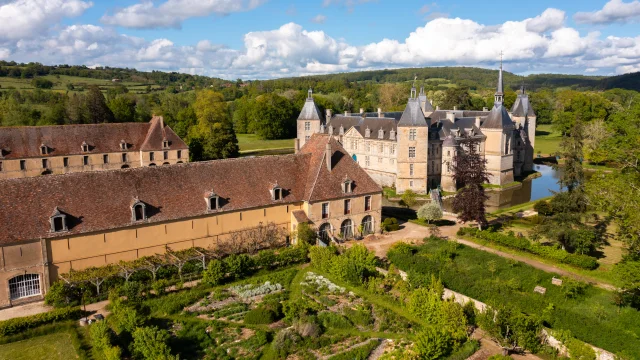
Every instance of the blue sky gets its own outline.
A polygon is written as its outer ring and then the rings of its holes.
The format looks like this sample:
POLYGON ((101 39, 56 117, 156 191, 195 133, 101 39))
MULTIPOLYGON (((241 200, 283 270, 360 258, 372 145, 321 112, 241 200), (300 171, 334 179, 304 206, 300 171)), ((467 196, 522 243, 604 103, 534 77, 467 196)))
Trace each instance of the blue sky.
POLYGON ((548 72, 582 74, 619 74, 640 70, 640 0, 524 1, 481 1, 357 0, 110 0, 0 0, 0 59, 51 64, 60 63, 133 67, 143 70, 171 70, 229 78, 267 78, 371 69, 453 65, 495 67, 501 50, 505 52, 505 69, 522 74, 548 72))

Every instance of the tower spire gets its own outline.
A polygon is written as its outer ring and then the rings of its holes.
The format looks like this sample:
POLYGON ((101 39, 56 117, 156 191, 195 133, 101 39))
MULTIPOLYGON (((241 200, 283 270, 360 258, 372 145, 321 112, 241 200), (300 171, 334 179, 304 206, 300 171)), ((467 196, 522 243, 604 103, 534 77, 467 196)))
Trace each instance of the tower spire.
POLYGON ((308 91, 308 98, 306 99, 310 100, 313 99, 312 94, 313 93, 312 88, 309 88, 308 91))
POLYGON ((503 101, 504 92, 503 91, 503 53, 501 50, 500 55, 500 65, 498 81, 496 93, 495 92, 494 106, 498 105, 502 105, 503 101))
POLYGON ((417 97, 416 87, 415 87, 417 79, 417 75, 418 74, 414 75, 414 80, 412 85, 410 98, 413 99, 417 97))

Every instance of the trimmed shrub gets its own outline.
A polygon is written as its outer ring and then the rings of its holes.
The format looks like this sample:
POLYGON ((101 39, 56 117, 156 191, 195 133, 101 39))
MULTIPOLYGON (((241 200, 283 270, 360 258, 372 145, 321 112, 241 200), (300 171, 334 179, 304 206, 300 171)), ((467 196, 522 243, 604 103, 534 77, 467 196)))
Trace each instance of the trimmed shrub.
POLYGON ((225 278, 226 274, 225 263, 217 259, 212 259, 208 264, 207 269, 203 273, 203 281, 207 284, 212 286, 216 286, 222 283, 225 278))
POLYGON ((252 270, 255 265, 253 258, 252 258, 245 254, 233 254, 224 259, 225 266, 228 272, 232 278, 236 279, 240 279, 250 274, 252 270))
POLYGON ((543 200, 539 200, 539 201, 535 203, 533 207, 535 211, 537 211, 540 215, 544 216, 548 216, 552 214, 553 214, 552 207, 547 201, 543 200))
POLYGON ((247 324, 257 325, 262 324, 270 324, 278 320, 277 315, 273 310, 260 307, 252 310, 246 313, 244 317, 244 323, 247 324))
POLYGON ((0 321, 0 335, 5 336, 19 333, 29 329, 37 327, 46 324, 69 320, 76 320, 82 317, 83 313, 79 307, 68 307, 66 308, 60 308, 44 313, 23 317, 0 321))
POLYGON ((339 354, 330 357, 329 360, 367 360, 372 351, 376 349, 379 344, 379 341, 369 341, 367 344, 357 347, 349 351, 339 354))
POLYGON ((524 237, 519 237, 509 234, 505 234, 484 230, 481 231, 475 228, 460 228, 456 234, 460 236, 471 236, 507 247, 528 252, 542 257, 550 259, 569 265, 585 269, 592 270, 598 267, 598 263, 596 258, 586 255, 569 253, 563 250, 551 246, 547 246, 532 242, 528 239, 524 237))
POLYGON ((399 226, 398 222, 396 218, 387 218, 382 222, 381 226, 382 230, 387 232, 391 231, 395 231, 399 230, 399 226))

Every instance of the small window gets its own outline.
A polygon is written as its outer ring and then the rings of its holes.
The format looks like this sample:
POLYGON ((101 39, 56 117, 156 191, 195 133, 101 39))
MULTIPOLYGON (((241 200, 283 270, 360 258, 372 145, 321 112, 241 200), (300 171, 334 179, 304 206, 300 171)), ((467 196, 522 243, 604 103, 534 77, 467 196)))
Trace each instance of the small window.
POLYGON ((150 161, 154 161, 155 160, 155 156, 154 152, 150 152, 149 155, 150 161))
POLYGON ((42 159, 42 167, 43 169, 47 169, 48 167, 48 159, 42 159))
POLYGON ((392 145, 390 149, 390 154, 392 155, 396 154, 395 153, 396 146, 394 145, 392 145))
POLYGON ((305 121, 304 126, 305 131, 310 131, 310 122, 306 122, 305 121))
POLYGON ((132 207, 132 221, 136 222, 146 220, 145 205, 145 204, 137 200, 136 201, 132 207))
POLYGON ((371 209, 371 205, 372 197, 370 196, 365 196, 365 211, 370 211, 371 209))
POLYGON ((328 202, 326 203, 322 203, 322 219, 326 219, 329 218, 329 204, 328 202))
POLYGON ((447 156, 451 156, 450 150, 447 151, 447 156))
POLYGON ((409 153, 408 157, 411 158, 415 158, 416 156, 416 148, 414 147, 409 147, 409 153))
POLYGON ((346 199, 345 201, 344 199, 344 214, 347 215, 351 213, 351 201, 350 199, 346 199))
POLYGON ((182 158, 182 152, 181 150, 177 150, 177 158, 180 159, 182 158))
POLYGON ((85 142, 83 142, 81 146, 82 150, 82 152, 88 152, 89 150, 89 145, 85 142))
POLYGON ((89 156, 83 156, 83 165, 85 166, 89 165, 89 156))
POLYGON ((351 193, 352 191, 353 182, 352 181, 347 179, 343 183, 343 192, 346 193, 351 193))
POLYGON ((51 232, 60 232, 67 231, 66 216, 67 215, 63 214, 56 206, 53 213, 50 218, 50 222, 51 232))
POLYGON ((214 211, 219 209, 219 197, 216 195, 212 193, 210 193, 206 198, 208 210, 210 211, 214 211))
POLYGON ((308 142, 310 138, 311 137, 307 135, 306 137, 305 135, 305 142, 308 142))
POLYGON ((103 162, 104 164, 108 164, 109 162, 109 158, 108 154, 103 154, 103 162))
POLYGON ((48 147, 46 145, 42 144, 40 147, 40 151, 41 155, 47 155, 48 153, 48 147))
POLYGON ((26 168, 26 161, 24 160, 20 160, 20 170, 25 170, 26 168))
POLYGON ((57 217, 53 219, 53 232, 59 232, 64 231, 64 221, 63 217, 57 217))
POLYGON ((68 167, 69 165, 69 159, 68 157, 64 157, 63 160, 63 165, 64 167, 68 167))
POLYGON ((410 164, 410 176, 414 176, 414 164, 410 164))
POLYGON ((365 166, 368 166, 366 167, 370 166, 370 158, 369 156, 365 156, 365 166))
POLYGON ((169 154, 168 151, 164 151, 163 154, 163 160, 168 160, 169 156, 167 155, 169 154))
POLYGON ((282 199, 282 189, 280 188, 275 188, 273 191, 273 200, 277 201, 282 199))
POLYGON ((122 155, 122 162, 127 162, 128 160, 127 155, 128 154, 124 153, 122 155))
POLYGON ((0 172, 3 171, 3 163, 4 162, 0 161, 0 172))
POLYGON ((410 129, 409 136, 409 140, 416 140, 416 129, 410 129))
POLYGON ((412 181, 409 182, 410 187, 413 187, 414 186, 414 182, 412 181))
POLYGON ((168 147, 169 149, 169 141, 166 139, 164 139, 163 142, 163 148, 167 149, 168 147))
POLYGON ((122 150, 126 150, 127 148, 127 142, 126 144, 125 140, 121 140, 120 145, 120 149, 122 150))

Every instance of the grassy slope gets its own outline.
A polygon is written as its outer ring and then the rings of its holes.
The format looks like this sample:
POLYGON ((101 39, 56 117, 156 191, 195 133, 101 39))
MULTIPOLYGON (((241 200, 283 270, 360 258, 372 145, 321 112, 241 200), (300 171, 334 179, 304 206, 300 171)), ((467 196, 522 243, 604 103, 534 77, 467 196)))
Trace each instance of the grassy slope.
POLYGON ((293 149, 294 145, 294 139, 268 140, 263 140, 258 138, 257 135, 251 134, 237 134, 240 150, 242 152, 270 149, 283 149, 281 148, 293 149))
POLYGON ((68 333, 55 333, 48 335, 40 336, 26 340, 2 345, 0 345, 0 359, 25 360, 64 360, 77 358, 77 355, 68 333))
MULTIPOLYGON (((109 87, 117 85, 122 85, 127 87, 131 92, 146 91, 146 84, 134 82, 128 82, 114 83, 110 80, 99 79, 79 77, 62 75, 58 76, 50 75, 39 77, 51 81, 55 84, 52 90, 60 92, 67 92, 67 84, 71 83, 77 88, 90 86, 91 85, 97 85, 103 87, 109 87)), ((6 89, 10 87, 13 87, 17 89, 34 89, 31 83, 33 79, 20 79, 5 77, 0 77, 0 89, 6 89)), ((152 88, 158 88, 158 86, 152 85, 152 88)))
POLYGON ((553 129, 551 125, 538 125, 536 130, 535 147, 534 151, 536 155, 540 152, 543 156, 548 155, 554 154, 558 150, 561 139, 561 134, 553 129))

